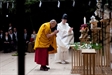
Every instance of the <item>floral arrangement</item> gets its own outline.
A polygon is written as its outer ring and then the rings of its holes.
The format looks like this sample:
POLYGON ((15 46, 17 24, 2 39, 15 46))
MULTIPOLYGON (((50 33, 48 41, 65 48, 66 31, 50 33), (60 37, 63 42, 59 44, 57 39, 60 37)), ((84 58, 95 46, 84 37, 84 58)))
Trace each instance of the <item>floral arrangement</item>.
POLYGON ((91 49, 100 50, 102 48, 101 44, 97 43, 90 43, 92 42, 88 43, 84 43, 76 42, 75 43, 70 46, 72 46, 76 49, 74 50, 87 49, 91 49))

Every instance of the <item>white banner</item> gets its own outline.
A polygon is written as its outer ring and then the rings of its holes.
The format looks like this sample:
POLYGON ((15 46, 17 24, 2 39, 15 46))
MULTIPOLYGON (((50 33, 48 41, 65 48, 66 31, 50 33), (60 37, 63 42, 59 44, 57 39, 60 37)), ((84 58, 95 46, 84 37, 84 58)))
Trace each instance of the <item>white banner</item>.
POLYGON ((58 0, 58 4, 57 6, 59 9, 60 5, 60 1, 58 0))
POLYGON ((74 8, 75 4, 75 0, 73 0, 73 5, 72 5, 74 8))
POLYGON ((2 1, 0 1, 0 8, 2 8, 2 1))
POLYGON ((9 2, 7 0, 7 10, 9 6, 9 2))
POLYGON ((42 4, 42 1, 40 1, 39 6, 40 8, 42 4))

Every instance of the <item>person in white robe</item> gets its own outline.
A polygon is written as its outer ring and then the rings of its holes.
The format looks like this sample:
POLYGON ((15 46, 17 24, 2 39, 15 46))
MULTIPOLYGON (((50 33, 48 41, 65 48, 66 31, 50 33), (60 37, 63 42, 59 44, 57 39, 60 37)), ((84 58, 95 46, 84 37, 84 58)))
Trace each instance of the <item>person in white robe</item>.
POLYGON ((57 29, 58 30, 60 31, 57 33, 56 42, 57 40, 57 53, 55 55, 55 60, 57 61, 61 61, 62 64, 67 63, 68 57, 69 59, 69 54, 70 44, 73 44, 74 42, 74 37, 73 28, 69 26, 69 24, 67 22, 67 14, 65 14, 62 16, 62 20, 59 24, 58 22, 57 29))

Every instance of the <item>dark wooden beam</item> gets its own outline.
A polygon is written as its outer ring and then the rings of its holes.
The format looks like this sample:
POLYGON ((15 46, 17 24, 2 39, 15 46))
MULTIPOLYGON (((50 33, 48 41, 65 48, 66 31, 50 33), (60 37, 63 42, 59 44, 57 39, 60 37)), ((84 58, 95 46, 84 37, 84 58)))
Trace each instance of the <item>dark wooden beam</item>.
POLYGON ((18 52, 17 50, 18 54, 18 75, 25 75, 25 56, 24 58, 25 55, 24 44, 23 40, 24 42, 23 38, 24 40, 24 33, 23 35, 24 25, 24 17, 25 11, 24 6, 25 0, 16 0, 16 18, 17 16, 16 22, 18 33, 18 52))

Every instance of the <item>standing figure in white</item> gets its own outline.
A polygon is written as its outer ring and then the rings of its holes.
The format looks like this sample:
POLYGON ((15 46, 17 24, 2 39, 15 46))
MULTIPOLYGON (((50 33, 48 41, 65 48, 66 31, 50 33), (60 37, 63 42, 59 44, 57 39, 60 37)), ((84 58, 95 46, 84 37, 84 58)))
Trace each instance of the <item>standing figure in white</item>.
POLYGON ((69 24, 67 22, 67 14, 63 14, 62 19, 62 20, 59 24, 58 22, 57 29, 58 30, 60 31, 57 33, 57 39, 56 37, 57 44, 57 48, 58 46, 57 51, 57 52, 55 56, 55 58, 58 62, 58 60, 61 61, 62 64, 68 63, 67 60, 69 58, 69 54, 70 44, 73 44, 74 42, 74 37, 73 28, 69 26, 69 24))

